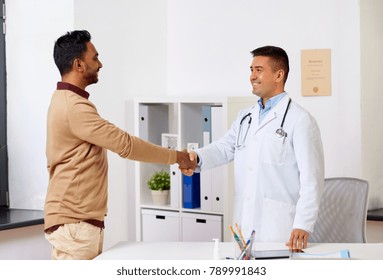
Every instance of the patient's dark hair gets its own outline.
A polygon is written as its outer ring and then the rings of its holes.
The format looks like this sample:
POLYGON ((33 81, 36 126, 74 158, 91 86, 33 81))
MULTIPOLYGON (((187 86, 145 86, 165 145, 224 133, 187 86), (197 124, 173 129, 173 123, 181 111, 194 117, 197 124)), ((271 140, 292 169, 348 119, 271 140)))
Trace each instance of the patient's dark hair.
POLYGON ((73 62, 77 58, 82 58, 83 53, 87 50, 86 43, 90 42, 91 36, 89 32, 85 30, 74 30, 76 31, 68 32, 56 40, 54 47, 54 55, 53 53, 55 63, 58 68, 61 75, 63 75, 70 72, 73 62))

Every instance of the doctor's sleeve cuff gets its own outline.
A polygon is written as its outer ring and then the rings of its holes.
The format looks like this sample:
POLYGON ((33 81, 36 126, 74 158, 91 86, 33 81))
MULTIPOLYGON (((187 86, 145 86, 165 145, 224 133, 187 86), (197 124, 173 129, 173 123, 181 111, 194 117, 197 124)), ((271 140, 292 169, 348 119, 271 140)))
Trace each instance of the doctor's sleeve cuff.
POLYGON ((197 166, 195 170, 193 171, 199 173, 201 172, 202 160, 201 156, 200 155, 197 151, 193 151, 196 153, 197 157, 197 166))

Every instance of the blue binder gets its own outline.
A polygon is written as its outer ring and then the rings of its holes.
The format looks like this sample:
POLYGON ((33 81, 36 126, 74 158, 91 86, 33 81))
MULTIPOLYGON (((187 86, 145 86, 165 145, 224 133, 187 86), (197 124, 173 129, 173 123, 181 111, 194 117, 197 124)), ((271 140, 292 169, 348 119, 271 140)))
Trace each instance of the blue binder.
MULTIPOLYGON (((211 127, 212 123, 211 118, 211 106, 202 106, 202 131, 205 132, 209 132, 209 143, 211 142, 211 127)), ((207 143, 202 143, 202 146, 206 145, 207 143)))
POLYGON ((183 208, 187 208, 191 209, 194 208, 198 208, 201 206, 200 197, 200 173, 195 173, 191 176, 189 176, 183 175, 183 208))

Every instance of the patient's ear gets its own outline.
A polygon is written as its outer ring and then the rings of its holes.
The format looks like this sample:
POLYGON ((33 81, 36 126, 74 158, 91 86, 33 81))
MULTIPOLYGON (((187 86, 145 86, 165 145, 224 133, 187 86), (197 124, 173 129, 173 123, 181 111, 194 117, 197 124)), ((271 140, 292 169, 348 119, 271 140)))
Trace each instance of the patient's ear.
POLYGON ((84 65, 82 60, 78 58, 74 59, 72 67, 73 70, 79 72, 83 72, 84 70, 84 65))

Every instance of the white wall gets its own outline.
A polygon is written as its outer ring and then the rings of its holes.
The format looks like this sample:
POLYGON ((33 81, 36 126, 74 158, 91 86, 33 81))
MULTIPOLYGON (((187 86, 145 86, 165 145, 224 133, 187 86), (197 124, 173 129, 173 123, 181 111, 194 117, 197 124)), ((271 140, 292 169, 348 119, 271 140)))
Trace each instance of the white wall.
POLYGON ((52 1, 48 0, 29 1, 23 0, 5 0, 7 13, 6 26, 7 30, 6 38, 7 90, 7 102, 8 116, 7 120, 8 140, 10 198, 11 207, 30 209, 43 209, 48 179, 46 166, 45 151, 46 116, 51 94, 55 88, 57 82, 60 77, 53 60, 53 46, 55 39, 68 30, 73 29, 73 0, 52 1))
MULTIPOLYGON (((223 0, 112 0, 107 2, 99 0, 33 0, 6 0, 8 14, 7 21, 8 121, 9 160, 11 207, 42 209, 47 185, 45 150, 45 134, 46 114, 51 94, 59 78, 52 56, 53 41, 67 31, 74 29, 89 29, 104 66, 101 70, 99 83, 88 88, 92 101, 96 104, 101 115, 123 128, 132 131, 133 117, 125 102, 135 97, 150 96, 246 96, 252 94, 248 80, 251 58, 250 51, 267 43, 284 47, 290 56, 291 71, 287 85, 287 89, 294 99, 308 109, 318 120, 322 133, 326 157, 326 176, 361 176, 360 47, 360 35, 359 0, 297 0, 283 1, 239 0, 235 1, 223 0), (300 49, 332 48, 332 97, 301 97, 300 92, 300 49)), ((109 153, 109 214, 106 220, 107 225, 105 249, 121 240, 134 239, 132 163, 109 153)))
MULTIPOLYGON (((91 100, 96 104, 100 114, 123 129, 132 132, 134 127, 132 110, 128 110, 126 101, 137 97, 148 96, 166 96, 166 0, 134 0, 122 1, 116 0, 106 1, 83 0, 75 2, 75 29, 87 29, 92 35, 92 40, 99 53, 99 58, 104 65, 100 71, 98 84, 87 88, 91 95, 91 100)), ((134 165, 132 161, 122 159, 113 153, 109 153, 109 209, 106 221, 105 244, 106 248, 121 240, 135 240, 134 213, 134 165)))
POLYGON ((308 109, 316 118, 321 129, 324 145, 326 165, 326 176, 352 176, 357 177, 361 176, 360 133, 360 84, 359 9, 358 0, 329 0, 319 1, 313 0, 265 1, 197 0, 193 1, 183 0, 168 0, 168 94, 174 95, 251 96, 251 87, 249 81, 251 57, 250 51, 264 45, 277 45, 285 49, 289 55, 291 68, 286 89, 296 101, 308 109), (301 97, 301 79, 300 50, 305 49, 319 49, 330 48, 332 52, 332 97, 301 97))

